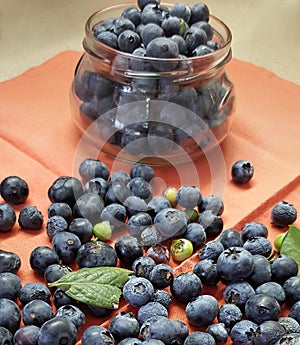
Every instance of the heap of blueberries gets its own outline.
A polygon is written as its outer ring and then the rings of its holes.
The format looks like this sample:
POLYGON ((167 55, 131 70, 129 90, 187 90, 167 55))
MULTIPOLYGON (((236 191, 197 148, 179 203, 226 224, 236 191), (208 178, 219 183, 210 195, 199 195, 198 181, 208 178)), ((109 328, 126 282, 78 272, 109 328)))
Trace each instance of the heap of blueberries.
MULTIPOLYGON (((21 264, 20 257, 15 253, 0 250, 0 344, 31 345, 75 345, 82 331, 81 345, 119 344, 124 345, 146 344, 169 345, 225 345, 231 340, 234 345, 265 345, 300 344, 300 280, 297 262, 289 256, 278 256, 270 260, 272 245, 268 239, 268 229, 263 223, 247 222, 240 231, 233 229, 223 229, 222 215, 224 208, 222 200, 214 195, 203 196, 196 186, 183 186, 178 189, 168 188, 162 196, 152 196, 152 184, 155 178, 155 171, 149 165, 134 163, 129 172, 119 171, 111 173, 105 164, 99 160, 87 158, 80 164, 79 171, 81 178, 62 176, 56 179, 49 188, 48 195, 51 202, 48 208, 46 231, 52 246, 40 245, 30 253, 30 267, 45 281, 23 284, 17 274, 21 264), (79 303, 65 294, 61 288, 49 289, 47 284, 54 282, 67 273, 79 267, 117 266, 131 269, 133 273, 123 287, 123 297, 131 309, 124 308, 110 318, 106 325, 92 325, 84 328, 88 312, 99 318, 109 317, 113 310, 88 304, 79 303), (180 243, 173 255, 175 261, 182 261, 182 254, 193 249, 186 257, 196 254, 199 258, 192 270, 178 274, 170 261, 170 251, 175 240, 180 243), (169 311, 173 301, 182 306, 188 322, 169 318, 169 311), (220 283, 224 284, 222 305, 210 292, 215 285, 220 290, 220 283), (100 224, 108 224, 111 234, 104 239, 108 232, 95 232, 100 224), (282 316, 281 310, 284 306, 290 308, 287 316, 282 316), (190 324, 196 330, 189 331, 190 324)), ((6 179, 1 186, 1 195, 8 203, 13 201, 8 195, 14 194, 13 203, 25 202, 27 196, 18 178, 14 177, 8 189, 6 179)), ((278 226, 286 225, 290 220, 284 219, 281 206, 275 205, 272 219, 279 208, 278 226)), ((6 208, 0 208, 0 225, 9 218, 6 208)))
MULTIPOLYGON (((137 5, 126 8, 119 18, 108 18, 94 27, 93 32, 95 38, 110 47, 128 55, 116 54, 115 60, 111 62, 112 68, 108 71, 96 65, 76 76, 74 86, 76 94, 80 100, 80 111, 92 120, 96 120, 105 130, 99 130, 98 136, 102 137, 111 132, 109 139, 110 144, 126 150, 131 155, 148 154, 154 155, 175 151, 177 144, 191 149, 191 143, 185 144, 191 138, 195 138, 196 144, 203 148, 208 144, 209 137, 207 133, 208 129, 218 127, 225 121, 232 112, 233 106, 232 96, 225 100, 232 86, 224 72, 217 76, 202 77, 203 71, 198 71, 199 66, 194 65, 195 61, 187 61, 190 57, 213 53, 222 46, 213 39, 214 29, 209 23, 209 10, 206 4, 198 3, 190 7, 183 3, 176 3, 170 9, 160 4, 158 0, 139 0, 137 5), (155 140, 155 137, 165 137, 170 142, 155 140), (144 139, 142 144, 133 144, 137 139, 144 139), (187 83, 179 82, 186 77, 187 83)), ((205 71, 204 65, 199 64, 205 71)))

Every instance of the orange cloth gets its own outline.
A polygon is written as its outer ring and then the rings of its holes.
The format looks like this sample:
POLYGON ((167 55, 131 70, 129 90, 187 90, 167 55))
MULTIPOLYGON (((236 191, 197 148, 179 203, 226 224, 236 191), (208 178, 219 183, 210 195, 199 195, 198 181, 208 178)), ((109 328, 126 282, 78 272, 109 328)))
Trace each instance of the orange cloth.
MULTIPOLYGON (((223 217, 224 229, 233 227, 239 231, 247 221, 260 221, 268 226, 271 241, 281 231, 270 224, 270 210, 278 201, 285 200, 294 204, 300 212, 300 162, 298 158, 298 151, 300 147, 300 86, 280 78, 265 69, 234 59, 228 65, 227 71, 236 88, 237 102, 237 112, 232 130, 221 146, 226 168, 225 185, 220 187, 225 206, 223 217), (255 170, 253 179, 246 186, 238 186, 231 182, 230 173, 232 164, 239 159, 247 159, 253 163, 255 170)), ((39 245, 52 246, 44 230, 47 219, 47 209, 50 203, 47 196, 48 187, 60 175, 78 175, 78 164, 80 157, 77 150, 81 135, 74 125, 69 110, 69 89, 77 62, 81 56, 81 52, 67 51, 61 53, 37 67, 32 68, 16 78, 0 83, 0 180, 9 175, 18 175, 28 182, 30 189, 30 195, 26 204, 36 205, 44 215, 44 228, 39 231, 20 230, 17 223, 10 233, 0 233, 0 249, 16 252, 22 258, 22 266, 18 273, 24 284, 30 281, 44 281, 30 269, 29 258, 32 249, 39 245)), ((213 189, 210 179, 210 170, 204 157, 194 163, 199 177, 200 188, 204 195, 210 194, 213 189)), ((178 179, 170 167, 155 167, 156 175, 164 179, 166 185, 179 185, 178 179)), ((197 252, 193 257, 180 265, 172 262, 176 274, 191 269, 198 259, 197 252)), ((186 321, 183 306, 175 302, 170 309, 170 317, 186 321)), ((92 324, 108 324, 108 320, 95 318, 88 316, 85 328, 92 324)), ((213 291, 222 304, 222 283, 215 289, 204 289, 204 293, 213 291)), ((104 154, 100 157, 109 167, 113 168, 113 160, 104 154)), ((120 163, 123 168, 129 170, 130 164, 120 163)), ((124 310, 136 310, 127 306, 122 302, 124 310)), ((17 214, 23 205, 15 207, 17 214)), ((188 171, 189 167, 182 166, 183 171, 188 171)), ((295 225, 300 225, 298 220, 295 225)))

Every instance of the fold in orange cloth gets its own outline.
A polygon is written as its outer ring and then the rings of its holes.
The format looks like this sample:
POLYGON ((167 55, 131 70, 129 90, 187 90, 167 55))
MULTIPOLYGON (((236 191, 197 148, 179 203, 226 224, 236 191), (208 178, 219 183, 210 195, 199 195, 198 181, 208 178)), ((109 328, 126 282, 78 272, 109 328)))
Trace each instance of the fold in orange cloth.
MULTIPOLYGON (((236 88, 237 100, 237 112, 232 130, 220 147, 226 167, 224 184, 218 189, 222 195, 225 207, 223 216, 224 228, 233 228, 240 230, 247 221, 260 221, 268 226, 271 240, 281 231, 270 224, 270 210, 278 201, 285 200, 294 204, 300 210, 300 194, 299 179, 300 163, 297 153, 300 147, 300 115, 300 86, 279 78, 265 69, 234 59, 229 63, 227 71, 236 88), (238 186, 231 182, 230 173, 232 164, 239 159, 247 159, 253 163, 255 170, 253 179, 246 186, 238 186)), ((71 120, 69 109, 69 89, 77 62, 81 55, 81 52, 67 51, 59 54, 40 66, 30 69, 18 77, 0 84, 0 167, 0 180, 9 175, 18 175, 28 182, 30 189, 30 196, 26 203, 35 205, 43 212, 46 224, 47 216, 47 208, 50 203, 47 196, 48 187, 60 175, 78 175, 77 167, 79 158, 86 158, 83 151, 78 157, 78 147, 81 135, 71 120)), ((10 233, 0 233, 0 249, 16 252, 22 258, 22 264, 19 274, 24 284, 33 280, 44 281, 32 271, 29 264, 30 251, 38 245, 51 245, 45 231, 45 225, 41 231, 32 231, 20 230, 17 223, 10 233)), ((203 196, 211 193, 215 188, 210 180, 212 173, 204 156, 194 163, 203 196)), ((163 179, 165 185, 174 185, 178 187, 180 182, 175 172, 169 167, 155 167, 156 175, 163 179)), ((198 260, 198 256, 196 252, 192 258, 179 265, 171 261, 176 274, 191 269, 198 260)), ((170 317, 186 321, 183 305, 173 302, 170 311, 170 317)), ((88 316, 84 329, 91 324, 108 324, 109 320, 88 316)), ((117 169, 114 160, 101 153, 100 157, 112 170, 117 169)), ((222 283, 214 291, 222 304, 222 283)), ((190 166, 181 165, 180 169, 184 173, 189 173, 190 166)), ((124 162, 117 165, 129 171, 130 165, 124 162)), ((128 307, 122 301, 122 308, 136 312, 134 308, 128 307)), ((23 205, 15 207, 17 214, 23 205)), ((204 293, 212 290, 205 288, 204 293)))

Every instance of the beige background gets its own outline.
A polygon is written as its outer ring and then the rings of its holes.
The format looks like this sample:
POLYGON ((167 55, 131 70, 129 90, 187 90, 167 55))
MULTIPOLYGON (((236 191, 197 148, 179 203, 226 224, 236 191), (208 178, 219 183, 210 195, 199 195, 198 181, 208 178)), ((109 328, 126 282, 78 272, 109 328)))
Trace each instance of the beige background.
MULTIPOLYGON (((122 2, 121 0, 48 0, 0 0, 0 82, 16 76, 32 66, 38 65, 59 52, 67 49, 74 50, 82 50, 81 42, 84 36, 84 24, 89 15, 98 9, 122 2)), ((224 21, 231 29, 233 36, 233 55, 237 58, 267 68, 282 77, 300 84, 300 0, 209 0, 204 1, 209 7, 212 13, 224 21)), ((185 1, 190 5, 196 2, 195 0, 185 1)))

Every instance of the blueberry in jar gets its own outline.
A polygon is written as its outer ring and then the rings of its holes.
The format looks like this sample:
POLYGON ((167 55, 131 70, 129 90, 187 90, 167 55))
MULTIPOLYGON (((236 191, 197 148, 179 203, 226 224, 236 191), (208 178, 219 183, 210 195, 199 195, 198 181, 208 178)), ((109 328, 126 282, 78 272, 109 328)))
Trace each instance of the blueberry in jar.
POLYGON ((38 345, 38 340, 39 330, 40 328, 34 325, 26 325, 28 326, 23 326, 17 330, 15 334, 14 333, 13 341, 15 341, 11 344, 20 345, 38 345))
POLYGON ((184 21, 188 23, 191 17, 191 8, 187 5, 183 3, 178 2, 173 5, 170 11, 170 16, 172 16, 183 19, 184 21))
POLYGON ((22 320, 25 326, 26 325, 34 325, 38 327, 41 327, 43 323, 44 323, 52 318, 54 314, 52 309, 48 302, 38 299, 28 302, 24 307, 22 313, 22 320))
POLYGON ((10 231, 13 227, 16 221, 16 215, 14 209, 8 204, 2 203, 4 204, 0 204, 0 232, 6 232, 10 231))
POLYGON ((83 194, 83 188, 81 182, 77 178, 73 177, 65 176, 61 176, 54 181, 48 190, 48 196, 51 202, 65 202, 72 208, 75 203, 77 198, 83 194))
POLYGON ((204 21, 208 22, 209 18, 209 10, 206 4, 202 2, 194 4, 191 8, 191 17, 189 21, 189 24, 193 24, 200 21, 204 21))
POLYGON ((154 23, 160 26, 165 16, 164 9, 160 6, 156 4, 147 4, 143 9, 141 13, 141 23, 145 25, 149 23, 154 23))
POLYGON ((49 303, 51 294, 49 288, 45 285, 41 283, 37 282, 29 282, 22 286, 22 287, 19 292, 18 297, 23 306, 33 300, 38 300, 36 299, 42 300, 49 303))
POLYGON ((57 345, 65 344, 68 345, 75 345, 77 340, 77 330, 74 324, 70 321, 64 318, 60 317, 54 317, 43 324, 40 329, 38 340, 38 345, 50 345, 48 344, 57 345))
POLYGON ((124 30, 118 37, 118 46, 120 50, 127 53, 131 53, 136 49, 139 47, 141 42, 140 37, 135 31, 129 30, 124 30))
POLYGON ((187 46, 188 53, 191 54, 197 47, 201 45, 205 45, 208 39, 206 33, 203 29, 198 28, 195 26, 191 26, 185 33, 184 38, 186 42, 187 46))
POLYGON ((205 44, 201 44, 195 48, 191 53, 192 56, 203 56, 209 54, 213 52, 213 50, 205 44))
POLYGON ((287 202, 283 201, 281 201, 272 208, 271 213, 271 223, 276 226, 282 228, 280 227, 285 227, 294 223, 297 218, 297 211, 295 207, 287 202))
POLYGON ((239 160, 232 165, 231 172, 232 180, 237 184, 245 184, 249 182, 252 178, 254 173, 254 168, 252 164, 247 160, 239 160))
POLYGON ((138 8, 137 8, 134 6, 129 6, 131 7, 127 7, 122 13, 121 16, 130 20, 135 26, 135 27, 139 25, 141 21, 141 13, 138 8))
POLYGON ((164 19, 161 24, 161 28, 162 28, 166 36, 170 36, 178 34, 178 36, 180 31, 181 25, 179 17, 171 16, 164 19))
POLYGON ((10 203, 15 204, 20 204, 25 202, 29 194, 29 187, 26 181, 23 179, 17 176, 8 176, 1 182, 0 187, 0 194, 4 200, 10 203))
POLYGON ((89 267, 110 266, 116 266, 117 262, 117 254, 114 248, 106 243, 102 241, 94 241, 92 242, 87 242, 81 245, 79 249, 77 254, 76 261, 79 267, 89 267))
POLYGON ((15 253, 9 251, 1 250, 0 248, 0 273, 5 272, 10 272, 16 274, 21 266, 21 260, 19 256, 15 253))
POLYGON ((160 1, 158 0, 139 0, 137 1, 138 7, 141 9, 139 10, 143 10, 145 6, 149 5, 150 4, 159 5, 160 3, 160 1))
POLYGON ((132 306, 136 307, 140 307, 146 304, 152 300, 154 292, 154 288, 152 284, 148 279, 141 277, 132 277, 124 284, 123 289, 123 296, 126 301, 132 306))
POLYGON ((114 247, 118 257, 122 264, 131 266, 135 260, 143 255, 143 248, 136 237, 128 235, 125 235, 118 237, 115 243, 114 247))
POLYGON ((45 271, 47 267, 53 264, 58 264, 59 262, 59 257, 55 250, 47 246, 38 246, 32 250, 29 260, 31 268, 36 272, 39 273, 44 274, 45 271))
POLYGON ((29 205, 30 206, 25 206, 21 209, 19 214, 18 221, 19 224, 22 229, 34 230, 38 230, 41 229, 44 220, 41 211, 39 211, 37 207, 29 205))
POLYGON ((101 42, 112 48, 117 49, 118 49, 118 38, 116 34, 112 32, 108 31, 104 31, 99 33, 96 38, 101 42))
POLYGON ((0 284, 1 288, 0 293, 0 298, 5 298, 9 299, 14 300, 17 298, 22 287, 22 283, 20 278, 15 274, 10 272, 2 272, 4 273, 0 273, 0 284))

